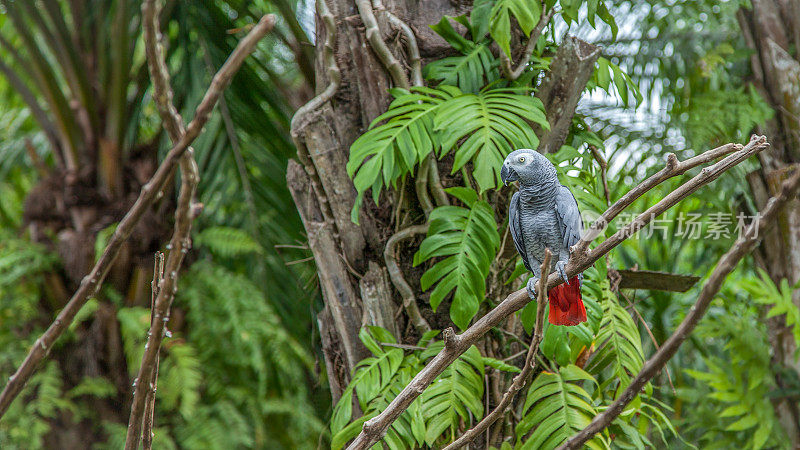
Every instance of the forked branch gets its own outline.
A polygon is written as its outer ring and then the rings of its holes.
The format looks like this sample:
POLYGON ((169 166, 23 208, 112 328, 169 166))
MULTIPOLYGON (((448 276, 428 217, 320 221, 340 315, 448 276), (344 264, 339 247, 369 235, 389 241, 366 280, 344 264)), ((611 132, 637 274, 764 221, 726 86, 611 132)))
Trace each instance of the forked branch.
MULTIPOLYGON (((170 308, 176 292, 178 276, 185 256, 191 247, 191 224, 203 208, 193 201, 199 178, 198 168, 193 156, 193 151, 190 147, 180 158, 181 183, 175 215, 174 231, 168 247, 169 251, 164 269, 165 273, 158 281, 158 290, 155 300, 151 306, 151 323, 139 371, 134 383, 134 393, 126 438, 125 450, 137 450, 142 436, 142 428, 150 428, 152 424, 151 410, 154 406, 159 360, 159 353, 170 314, 170 308)), ((162 121, 173 143, 179 142, 186 133, 181 117, 172 102, 173 95, 170 79, 159 38, 159 9, 155 0, 145 0, 142 5, 145 48, 150 75, 153 85, 154 99, 162 121)), ((152 430, 146 430, 145 447, 152 443, 152 430)))
POLYGON ((701 291, 695 303, 679 326, 651 358, 646 361, 641 370, 622 394, 604 411, 593 419, 589 425, 562 445, 560 450, 581 448, 585 442, 609 425, 641 390, 647 382, 655 376, 675 354, 680 346, 691 333, 705 314, 709 305, 719 291, 726 278, 734 269, 740 260, 754 248, 764 231, 778 222, 777 215, 789 200, 797 195, 800 185, 800 167, 796 167, 793 175, 783 182, 779 194, 771 198, 756 220, 749 225, 744 234, 718 262, 701 291))
POLYGON ((51 347, 69 326, 77 313, 91 296, 96 294, 121 247, 143 215, 152 205, 166 184, 179 160, 190 145, 198 136, 207 122, 218 99, 247 56, 252 52, 259 40, 273 28, 275 23, 275 15, 265 15, 250 31, 215 75, 210 86, 196 109, 194 117, 187 127, 184 135, 170 150, 152 177, 143 187, 136 201, 120 222, 99 259, 88 275, 82 280, 81 285, 42 336, 38 338, 17 370, 9 379, 0 396, 0 417, 7 411, 12 401, 17 397, 40 363, 48 354, 51 347))
MULTIPOLYGON (((632 190, 607 210, 598 220, 610 220, 633 203, 636 199, 668 178, 685 172, 691 168, 729 154, 726 158, 707 168, 680 186, 655 205, 640 215, 631 223, 590 251, 585 251, 591 241, 599 235, 599 231, 583 237, 587 245, 582 248, 579 241, 566 267, 567 277, 573 277, 584 270, 653 219, 701 187, 711 182, 727 170, 769 146, 764 136, 753 136, 748 144, 743 147, 733 144, 714 149, 680 163, 672 153, 668 156, 667 167, 632 190)), ((388 428, 430 384, 440 374, 474 343, 490 330, 512 314, 525 306, 530 301, 525 288, 512 293, 496 307, 477 321, 460 335, 456 335, 451 329, 447 329, 445 335, 451 335, 450 343, 424 367, 392 402, 378 415, 364 423, 362 431, 349 446, 349 450, 369 448, 381 438, 388 428)), ((561 277, 554 273, 547 278, 547 286, 550 290, 561 283, 561 277)), ((605 229, 595 222, 590 229, 597 230, 605 229)))
MULTIPOLYGON (((443 449, 446 450, 454 450, 462 447, 470 443, 506 413, 507 409, 516 395, 525 385, 533 371, 536 361, 535 357, 543 337, 543 326, 547 292, 546 278, 541 277, 537 286, 537 314, 531 343, 528 349, 524 366, 521 372, 515 376, 510 387, 505 393, 498 405, 474 427, 443 449)), ((541 267, 541 273, 548 273, 552 254, 547 248, 541 267)))

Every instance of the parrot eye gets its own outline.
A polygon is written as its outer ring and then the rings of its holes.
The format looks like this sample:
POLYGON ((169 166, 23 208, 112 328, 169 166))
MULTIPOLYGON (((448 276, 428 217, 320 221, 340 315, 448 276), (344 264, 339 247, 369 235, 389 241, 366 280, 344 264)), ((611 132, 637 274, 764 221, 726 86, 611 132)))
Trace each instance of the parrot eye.
POLYGON ((525 161, 525 157, 520 157, 519 160, 520 163, 524 163, 525 161))

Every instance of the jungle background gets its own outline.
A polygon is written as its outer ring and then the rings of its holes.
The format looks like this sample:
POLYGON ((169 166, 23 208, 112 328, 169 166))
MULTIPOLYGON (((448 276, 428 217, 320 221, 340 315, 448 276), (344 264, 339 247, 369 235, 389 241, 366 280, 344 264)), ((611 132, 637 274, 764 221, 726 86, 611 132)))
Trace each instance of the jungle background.
MULTIPOLYGON (((433 150, 452 209, 417 203, 411 179, 428 155, 403 166, 402 146, 387 128, 425 105, 462 98, 449 112, 472 111, 471 101, 506 102, 514 107, 494 129, 509 138, 493 150, 504 156, 515 143, 534 145, 546 127, 547 107, 532 100, 568 34, 600 47, 563 145, 549 151, 585 211, 600 211, 662 165, 667 152, 684 158, 729 142, 745 143, 753 132, 766 134, 772 146, 766 154, 742 164, 666 213, 666 234, 640 232, 587 272, 588 324, 570 331, 548 327, 534 387, 520 394, 516 408, 474 447, 554 448, 617 395, 692 306, 702 281, 683 293, 622 287, 613 283, 616 270, 639 269, 705 277, 736 238, 736 215, 753 216, 800 156, 800 9, 795 1, 512 1, 384 2, 373 2, 392 52, 402 54, 409 41, 384 13, 388 9, 410 23, 420 42, 422 79, 403 87, 390 78, 356 81, 351 72, 367 62, 336 56, 344 76, 337 98, 339 135, 349 119, 348 152, 325 163, 354 178, 344 202, 332 197, 334 219, 361 204, 359 231, 338 225, 341 264, 354 287, 384 264, 383 250, 394 231, 426 220, 452 223, 454 214, 484 214, 497 223, 496 233, 441 226, 452 240, 469 233, 476 248, 490 249, 468 272, 482 274, 469 288, 476 305, 468 306, 460 285, 436 290, 431 259, 451 254, 417 251, 427 237, 419 233, 399 253, 422 315, 434 329, 465 327, 520 284, 518 265, 503 238, 509 189, 501 189, 491 168, 466 147, 478 128, 442 119, 443 143, 433 150), (725 233, 688 240, 678 232, 685 214, 730 215, 725 233), (548 10, 552 12, 531 49, 530 62, 515 79, 501 70, 503 51, 519 62, 528 35, 548 10), (573 386, 548 415, 539 414, 552 395, 536 391, 554 377, 573 386), (544 416, 553 429, 530 434, 544 416), (384 158, 379 169, 363 163, 384 158)), ((318 272, 325 260, 311 248, 322 238, 309 235, 309 211, 297 190, 300 167, 291 128, 292 115, 330 82, 323 55, 324 25, 313 2, 275 1, 166 1, 160 18, 177 109, 189 117, 215 72, 247 30, 262 14, 275 13, 279 21, 238 73, 194 147, 200 171, 198 198, 206 207, 197 220, 161 355, 154 448, 339 448, 357 434, 363 419, 380 410, 442 345, 434 333, 423 333, 406 314, 395 320, 358 321, 351 348, 332 352, 330 318, 318 272)), ((170 146, 155 107, 142 44, 140 3, 124 0, 1 0, 0 5, 0 380, 7 379, 95 262, 117 224, 170 146)), ((591 445, 625 448, 790 448, 800 440, 800 362, 800 208, 796 199, 763 244, 733 272, 698 329, 634 404, 591 445)), ((149 326, 153 254, 168 242, 177 184, 146 214, 117 259, 100 294, 91 299, 0 422, 0 448, 123 448, 132 391, 149 326)), ((524 310, 514 324, 498 329, 461 359, 386 435, 389 448, 442 447, 489 411, 523 361, 531 320, 524 310)), ((355 3, 329 1, 331 9, 351 50, 367 46, 355 3)), ((676 186, 675 179, 641 197, 633 209, 641 212, 676 186)), ((392 317, 403 302, 384 274, 382 287, 393 300, 392 317)), ((414 56, 401 59, 403 72, 413 73, 414 56)))

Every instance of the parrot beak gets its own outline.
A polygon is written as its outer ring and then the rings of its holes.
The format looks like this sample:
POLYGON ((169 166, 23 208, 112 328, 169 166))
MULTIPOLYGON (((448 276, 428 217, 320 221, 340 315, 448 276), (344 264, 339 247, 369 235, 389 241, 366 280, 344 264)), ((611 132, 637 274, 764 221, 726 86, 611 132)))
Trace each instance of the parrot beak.
POLYGON ((505 164, 501 168, 500 177, 501 175, 501 180, 504 184, 506 186, 513 181, 519 180, 519 177, 515 170, 509 166, 505 164))

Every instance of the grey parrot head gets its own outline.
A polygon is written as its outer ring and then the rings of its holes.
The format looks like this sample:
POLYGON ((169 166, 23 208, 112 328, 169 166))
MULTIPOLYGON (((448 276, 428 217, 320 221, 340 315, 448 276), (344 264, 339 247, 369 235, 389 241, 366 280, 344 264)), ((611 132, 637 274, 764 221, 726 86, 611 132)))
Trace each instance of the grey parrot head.
POLYGON ((534 150, 528 149, 518 149, 509 154, 503 163, 501 170, 501 179, 506 186, 513 181, 519 181, 524 185, 537 185, 557 181, 557 171, 551 162, 544 156, 534 150))

